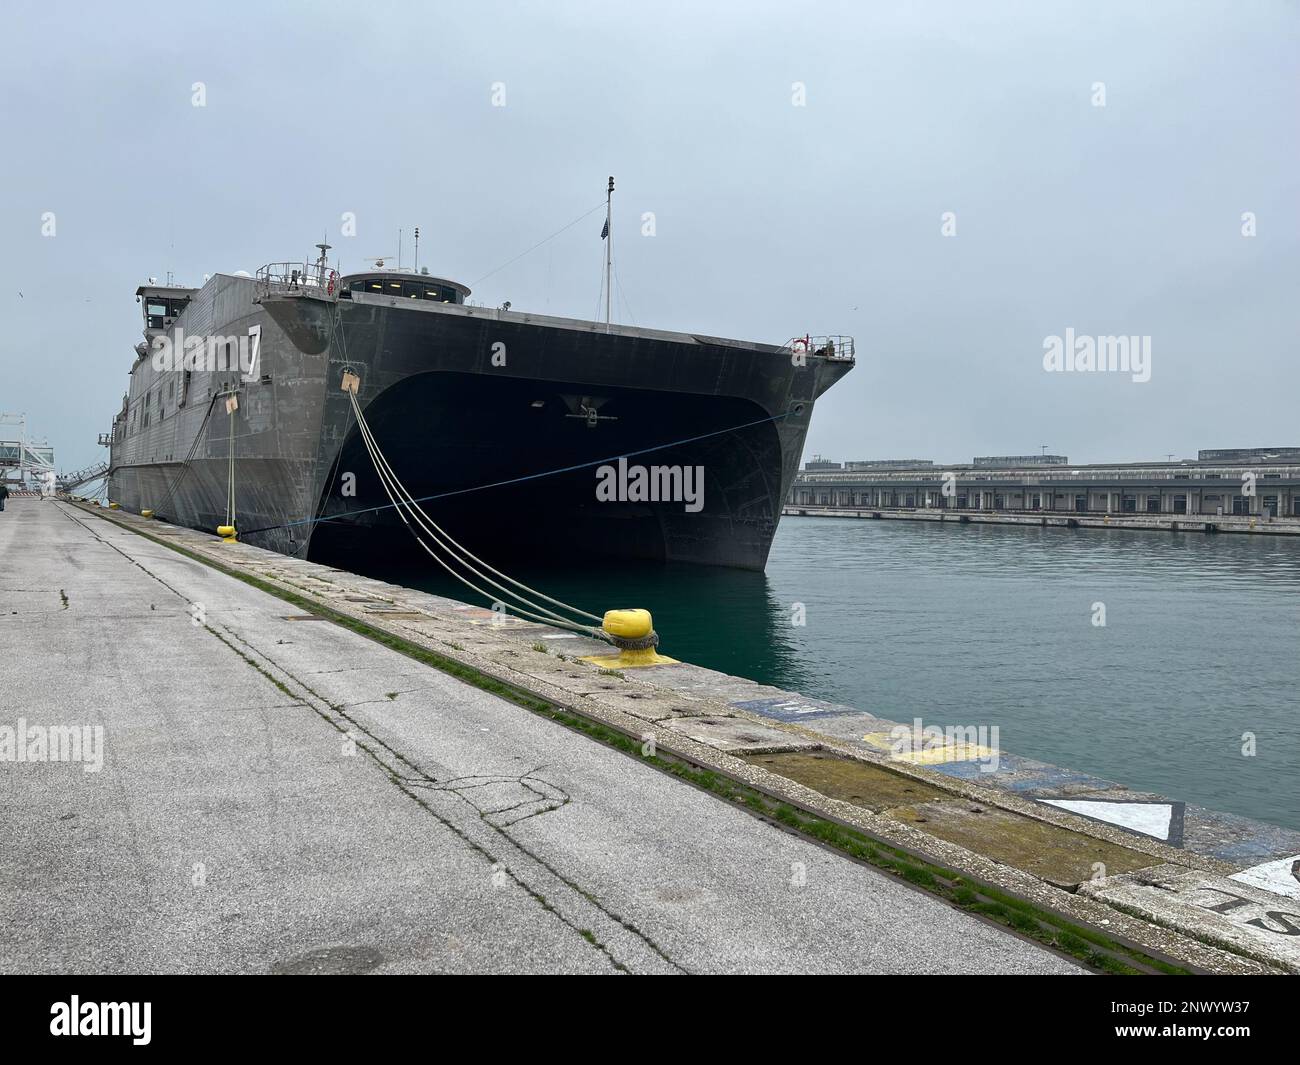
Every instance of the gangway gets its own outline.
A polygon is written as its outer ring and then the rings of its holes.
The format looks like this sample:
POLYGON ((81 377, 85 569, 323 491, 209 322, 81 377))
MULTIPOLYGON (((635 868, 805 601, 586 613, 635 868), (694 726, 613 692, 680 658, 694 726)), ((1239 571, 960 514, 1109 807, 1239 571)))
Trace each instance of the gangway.
POLYGON ((71 473, 59 475, 56 480, 57 487, 61 491, 68 492, 89 483, 104 478, 109 471, 109 464, 106 460, 71 473))

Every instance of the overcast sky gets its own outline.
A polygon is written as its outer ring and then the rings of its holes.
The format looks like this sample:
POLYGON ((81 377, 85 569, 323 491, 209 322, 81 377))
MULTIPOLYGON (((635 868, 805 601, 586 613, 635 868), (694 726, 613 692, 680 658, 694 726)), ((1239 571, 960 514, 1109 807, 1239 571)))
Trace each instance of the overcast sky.
POLYGON ((133 290, 151 274, 197 285, 205 274, 307 256, 325 233, 348 270, 397 250, 398 230, 421 227, 421 265, 475 286, 475 300, 582 318, 596 317, 602 261, 599 212, 477 286, 477 280, 601 201, 613 173, 621 321, 777 343, 805 333, 855 335, 859 366, 818 405, 805 457, 969 459, 973 454, 1063 453, 1080 462, 1192 456, 1199 447, 1300 444, 1300 137, 1300 7, 1282 2, 772 3, 195 3, 7 3, 0 39, 2 114, 0 411, 26 411, 33 433, 50 437, 64 470, 107 457, 94 443, 119 405, 141 326, 133 290), (1046 373, 1043 342, 1065 332, 1151 336, 1151 381, 1136 384, 1127 373, 1046 373), (356 237, 340 235, 344 212, 356 214, 356 237), (643 213, 654 212, 655 236, 640 236, 643 213), (1257 235, 1243 237, 1243 212, 1253 213, 1257 235), (42 236, 44 213, 54 212, 56 236, 42 236), (955 214, 955 236, 942 235, 945 211, 955 214))

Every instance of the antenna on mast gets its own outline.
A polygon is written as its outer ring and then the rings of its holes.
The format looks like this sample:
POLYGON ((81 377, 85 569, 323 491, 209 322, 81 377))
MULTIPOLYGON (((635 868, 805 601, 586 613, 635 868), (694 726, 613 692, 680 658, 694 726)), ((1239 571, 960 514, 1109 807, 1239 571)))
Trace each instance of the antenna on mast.
POLYGON ((418 273, 418 254, 419 232, 419 227, 416 225, 414 232, 414 261, 413 270, 418 273))
POLYGON ((607 196, 607 216, 603 236, 606 242, 606 276, 605 280, 606 294, 606 332, 610 332, 611 316, 611 294, 612 250, 612 193, 614 189, 614 179, 612 175, 608 177, 607 196))
POLYGON ((327 252, 331 249, 331 245, 323 241, 315 245, 320 251, 317 262, 318 280, 324 284, 327 267, 327 252))

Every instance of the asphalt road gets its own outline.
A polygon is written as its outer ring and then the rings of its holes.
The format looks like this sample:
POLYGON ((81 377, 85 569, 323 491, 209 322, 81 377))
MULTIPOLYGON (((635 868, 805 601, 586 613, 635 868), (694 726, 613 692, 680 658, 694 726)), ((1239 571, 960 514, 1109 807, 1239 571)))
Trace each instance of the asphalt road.
POLYGON ((292 620, 297 608, 125 530, 59 503, 13 498, 0 518, 0 728, 74 726, 85 743, 78 761, 13 760, 0 760, 0 972, 664 972, 1069 973, 1079 969, 1034 945, 958 912, 885 876, 782 832, 641 763, 327 622, 292 620), (94 770, 96 727, 102 728, 102 766, 94 770))

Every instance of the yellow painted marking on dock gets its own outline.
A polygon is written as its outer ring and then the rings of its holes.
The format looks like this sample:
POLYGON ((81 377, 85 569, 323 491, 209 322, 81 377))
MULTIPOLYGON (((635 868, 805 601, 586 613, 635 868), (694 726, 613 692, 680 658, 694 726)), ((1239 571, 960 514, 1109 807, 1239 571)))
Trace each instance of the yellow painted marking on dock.
POLYGON ((608 656, 584 656, 577 660, 606 669, 616 669, 641 668, 658 665, 679 664, 678 660, 657 654, 652 648, 642 651, 622 652, 618 655, 608 656))
POLYGON ((936 741, 931 745, 929 741, 922 749, 895 751, 896 742, 889 732, 865 734, 862 740, 874 748, 889 754, 892 761, 901 761, 922 765, 942 764, 949 762, 981 760, 986 761, 996 757, 996 752, 987 746, 971 743, 964 743, 946 738, 941 745, 936 741))

